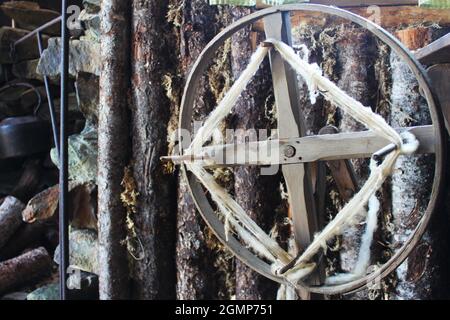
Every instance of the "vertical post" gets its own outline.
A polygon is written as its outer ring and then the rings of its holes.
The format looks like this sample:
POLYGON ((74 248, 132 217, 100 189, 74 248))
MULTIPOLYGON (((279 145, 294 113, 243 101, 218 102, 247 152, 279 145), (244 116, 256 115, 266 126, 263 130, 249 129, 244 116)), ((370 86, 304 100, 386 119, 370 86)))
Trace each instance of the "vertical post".
MULTIPOLYGON (((98 191, 98 234, 99 248, 98 252, 99 266, 99 296, 101 300, 109 300, 128 299, 130 291, 128 256, 127 247, 120 242, 127 237, 127 211, 122 203, 120 195, 123 191, 121 183, 124 178, 124 169, 129 163, 131 144, 129 125, 129 108, 127 96, 130 86, 130 28, 131 18, 130 14, 132 1, 116 0, 103 0, 101 4, 100 18, 101 22, 100 54, 103 65, 99 79, 98 144, 98 171, 97 175, 98 191)), ((141 212, 143 216, 149 216, 154 213, 150 210, 141 212)), ((152 257, 146 256, 141 263, 146 264, 152 257)), ((148 82, 139 82, 139 88, 143 88, 148 82)), ((141 29, 149 30, 147 25, 142 24, 141 29)), ((146 274, 154 269, 145 269, 146 274)), ((149 124, 145 123, 140 128, 142 129, 149 124)), ((145 169, 138 172, 142 175, 145 169)))
POLYGON ((62 12, 61 17, 61 66, 60 79, 61 83, 60 110, 60 132, 59 177, 59 185, 60 189, 59 200, 59 224, 60 262, 59 266, 60 286, 60 299, 65 300, 68 298, 67 293, 67 269, 69 262, 69 251, 68 224, 67 205, 66 201, 68 190, 68 166, 67 123, 68 95, 67 89, 69 53, 69 42, 67 24, 67 0, 61 0, 61 8, 62 12))

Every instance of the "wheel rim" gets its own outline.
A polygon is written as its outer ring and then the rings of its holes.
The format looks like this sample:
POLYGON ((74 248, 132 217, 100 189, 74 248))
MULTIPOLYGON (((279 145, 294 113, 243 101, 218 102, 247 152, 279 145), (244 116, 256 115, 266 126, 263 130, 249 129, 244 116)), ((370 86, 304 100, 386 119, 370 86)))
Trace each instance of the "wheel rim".
MULTIPOLYGON (((353 281, 341 285, 313 287, 300 282, 297 288, 303 288, 313 293, 332 295, 341 294, 360 289, 376 279, 383 278, 397 268, 407 257, 421 238, 426 229, 434 209, 438 204, 443 183, 443 165, 445 157, 443 122, 434 94, 431 89, 426 72, 420 64, 403 44, 388 32, 370 21, 353 13, 334 7, 312 4, 294 4, 268 8, 249 15, 235 22, 221 32, 206 46, 193 66, 187 80, 182 100, 179 123, 179 128, 191 131, 192 109, 196 95, 198 80, 207 68, 218 48, 237 31, 267 16, 281 12, 302 11, 313 11, 341 17, 366 29, 392 49, 407 64, 417 80, 422 90, 428 105, 436 138, 434 178, 430 198, 427 207, 421 219, 412 233, 392 257, 375 272, 353 281)), ((218 238, 231 252, 248 266, 266 277, 282 284, 289 284, 283 277, 272 274, 270 265, 255 255, 232 236, 226 241, 223 223, 219 220, 202 189, 200 182, 182 165, 182 176, 188 183, 188 188, 200 213, 207 224, 218 238)))

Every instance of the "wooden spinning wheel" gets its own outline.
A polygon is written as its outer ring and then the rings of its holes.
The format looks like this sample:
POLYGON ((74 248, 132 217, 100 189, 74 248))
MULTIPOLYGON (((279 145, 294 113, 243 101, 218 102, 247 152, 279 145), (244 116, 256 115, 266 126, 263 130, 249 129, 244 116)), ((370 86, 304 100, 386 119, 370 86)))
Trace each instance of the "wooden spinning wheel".
MULTIPOLYGON (((201 54, 194 65, 186 85, 183 97, 179 128, 191 131, 193 107, 199 80, 214 58, 216 52, 228 38, 241 29, 263 18, 264 22, 266 37, 292 45, 291 40, 290 13, 294 11, 313 11, 338 16, 348 20, 368 30, 387 45, 406 62, 418 81, 428 105, 433 125, 401 129, 413 133, 420 144, 417 153, 431 153, 435 155, 435 169, 431 195, 426 210, 414 231, 390 259, 376 271, 342 284, 334 285, 323 285, 317 273, 305 281, 301 280, 294 284, 296 288, 305 292, 324 294, 340 294, 359 289, 378 278, 384 277, 394 270, 403 262, 420 239, 424 232, 438 200, 443 178, 443 165, 445 156, 443 123, 440 112, 432 93, 426 73, 409 51, 396 39, 382 28, 363 18, 347 11, 333 7, 310 4, 296 4, 269 8, 247 16, 226 28, 211 41, 201 54)), ((304 249, 313 241, 315 233, 319 231, 311 178, 310 163, 320 160, 338 160, 356 158, 367 158, 381 149, 378 157, 391 151, 387 141, 370 131, 352 133, 305 137, 305 121, 299 107, 299 100, 297 94, 297 76, 293 69, 284 61, 279 51, 271 50, 270 58, 278 120, 278 139, 281 155, 276 161, 269 157, 258 163, 238 162, 230 165, 263 164, 280 164, 289 195, 289 202, 292 215, 294 236, 298 247, 304 249), (337 149, 336 142, 340 143, 337 149)), ((199 180, 182 164, 183 177, 188 181, 190 191, 203 218, 216 235, 237 257, 254 270, 267 277, 282 284, 294 285, 284 277, 274 272, 271 264, 250 250, 237 238, 226 233, 225 223, 217 215, 199 180)), ((226 150, 227 146, 209 146, 215 151, 226 150)), ((182 150, 182 154, 177 158, 181 163, 186 150, 182 150)))

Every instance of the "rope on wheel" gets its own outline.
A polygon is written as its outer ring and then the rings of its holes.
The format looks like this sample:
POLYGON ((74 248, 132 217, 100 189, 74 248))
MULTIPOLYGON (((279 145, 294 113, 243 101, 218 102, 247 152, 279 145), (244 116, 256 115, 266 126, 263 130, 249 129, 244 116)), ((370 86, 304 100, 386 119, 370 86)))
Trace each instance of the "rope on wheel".
POLYGON ((380 164, 372 158, 370 165, 371 172, 367 180, 360 190, 340 211, 335 217, 321 232, 317 234, 312 242, 296 260, 284 250, 249 217, 241 206, 230 196, 226 190, 216 183, 214 177, 210 174, 198 163, 186 161, 186 167, 196 176, 209 192, 225 221, 225 232, 227 239, 230 229, 238 234, 242 241, 259 255, 271 261, 273 273, 283 277, 296 288, 299 281, 307 276, 314 270, 315 264, 310 262, 321 248, 326 248, 326 242, 335 236, 341 234, 346 227, 354 225, 366 218, 366 229, 363 235, 357 263, 351 273, 341 274, 328 278, 325 284, 334 285, 349 282, 365 275, 370 262, 370 248, 377 225, 377 215, 380 207, 380 203, 375 194, 390 174, 397 159, 402 154, 411 154, 417 150, 419 143, 412 133, 404 131, 400 134, 385 122, 383 118, 351 97, 326 78, 317 64, 310 64, 305 60, 301 59, 290 46, 278 40, 268 39, 265 46, 260 46, 253 55, 249 64, 199 130, 185 154, 194 155, 212 135, 216 127, 231 111, 234 105, 259 67, 269 50, 267 43, 272 44, 286 62, 304 78, 310 92, 310 97, 313 103, 319 94, 330 102, 343 110, 356 120, 390 142, 395 145, 395 150, 387 155, 380 164), (284 269, 289 264, 288 270, 280 274, 280 270, 284 269), (368 204, 368 213, 364 208, 368 204))

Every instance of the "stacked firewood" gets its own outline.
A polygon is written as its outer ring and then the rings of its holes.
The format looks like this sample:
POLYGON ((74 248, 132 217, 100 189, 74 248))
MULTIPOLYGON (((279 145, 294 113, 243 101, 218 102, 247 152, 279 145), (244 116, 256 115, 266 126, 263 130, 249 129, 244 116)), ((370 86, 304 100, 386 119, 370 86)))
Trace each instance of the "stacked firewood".
MULTIPOLYGON (((59 261, 58 244, 58 154, 53 140, 49 102, 53 102, 58 128, 59 108, 60 21, 42 31, 44 50, 40 56, 36 34, 14 47, 15 42, 38 27, 58 17, 59 13, 55 2, 8 1, 0 4, 0 212, 0 295, 1 299, 51 299, 59 297, 57 265, 59 261), (43 141, 36 138, 40 134, 32 128, 24 135, 3 135, 5 126, 19 122, 24 119, 42 123, 49 129, 43 141), (7 153, 9 149, 15 150, 24 145, 24 139, 31 147, 16 154, 7 153), (54 97, 48 97, 44 83, 44 77, 48 78, 50 91, 54 97)), ((70 26, 71 38, 70 42, 69 119, 69 163, 70 181, 68 198, 71 230, 70 235, 70 282, 74 296, 84 299, 97 297, 97 223, 96 216, 97 126, 99 55, 99 0, 79 0, 79 12, 74 11, 73 22, 70 26)))

